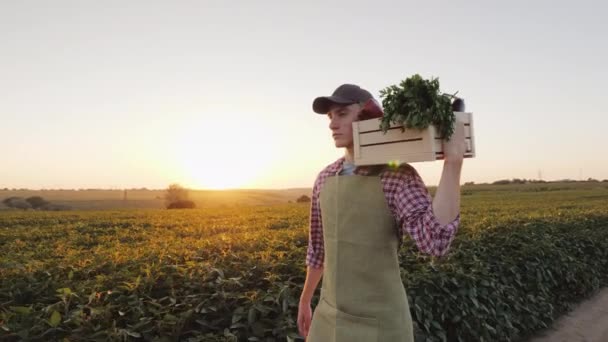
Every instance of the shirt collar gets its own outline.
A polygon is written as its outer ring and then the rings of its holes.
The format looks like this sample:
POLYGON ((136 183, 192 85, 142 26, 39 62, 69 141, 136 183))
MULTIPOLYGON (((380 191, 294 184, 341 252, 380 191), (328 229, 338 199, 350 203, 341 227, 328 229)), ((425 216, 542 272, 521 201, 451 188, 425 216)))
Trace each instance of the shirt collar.
POLYGON ((345 157, 341 157, 337 160, 331 166, 330 171, 334 174, 338 174, 338 172, 342 169, 345 159, 345 157))
MULTIPOLYGON (((332 164, 329 170, 334 175, 338 175, 339 173, 342 169, 345 162, 345 156, 341 157, 332 164)), ((368 175, 370 172, 370 167, 368 166, 356 166, 354 173, 357 175, 368 175)))

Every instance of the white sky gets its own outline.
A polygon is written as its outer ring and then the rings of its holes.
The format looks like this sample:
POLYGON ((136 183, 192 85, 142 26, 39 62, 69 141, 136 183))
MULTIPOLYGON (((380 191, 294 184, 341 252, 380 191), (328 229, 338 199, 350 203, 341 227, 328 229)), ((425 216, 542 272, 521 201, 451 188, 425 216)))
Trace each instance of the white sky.
MULTIPOLYGON (((341 83, 356 83, 370 90, 378 99, 379 90, 419 72, 425 78, 439 77, 443 92, 460 92, 473 115, 478 157, 464 161, 462 181, 486 182, 504 178, 534 178, 553 179, 608 178, 608 162, 603 141, 608 124, 605 81, 608 76, 608 36, 607 5, 600 1, 512 1, 495 4, 485 1, 395 1, 293 2, 279 1, 0 1, 0 136, 4 151, 0 166, 0 187, 57 188, 162 188, 174 181, 195 188, 228 187, 268 188, 311 187, 318 172, 344 153, 334 147, 325 117, 312 113, 311 104, 315 96, 328 95, 341 83)), ((442 162, 414 163, 428 185, 438 184, 442 162)))

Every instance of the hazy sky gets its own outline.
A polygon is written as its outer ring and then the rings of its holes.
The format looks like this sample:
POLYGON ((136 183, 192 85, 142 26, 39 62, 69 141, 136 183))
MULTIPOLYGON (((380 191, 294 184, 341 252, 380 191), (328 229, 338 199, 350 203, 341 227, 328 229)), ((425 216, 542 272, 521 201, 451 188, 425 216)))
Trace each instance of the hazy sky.
MULTIPOLYGON (((110 188, 137 187, 162 188, 174 181, 195 188, 232 187, 265 188, 311 187, 318 172, 344 152, 334 147, 326 117, 312 113, 311 104, 315 96, 328 95, 341 83, 356 83, 370 90, 379 99, 379 90, 417 73, 427 78, 438 76, 443 92, 459 92, 474 117, 477 157, 465 160, 461 181, 485 182, 505 178, 535 178, 552 179, 608 178, 608 161, 604 134, 608 128, 607 92, 608 65, 608 6, 603 1, 504 1, 448 1, 438 2, 404 1, 329 2, 321 1, 48 1, 0 0, 0 133, 3 149, 0 167, 0 188, 110 188)), ((438 183, 443 162, 413 163, 429 186, 438 183)))

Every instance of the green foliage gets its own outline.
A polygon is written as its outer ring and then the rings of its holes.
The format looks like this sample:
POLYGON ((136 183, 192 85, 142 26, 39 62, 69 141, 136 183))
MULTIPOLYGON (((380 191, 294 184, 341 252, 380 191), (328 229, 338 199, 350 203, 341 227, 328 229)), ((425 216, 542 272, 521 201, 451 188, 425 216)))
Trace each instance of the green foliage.
POLYGON ((178 200, 174 202, 172 202, 168 205, 167 209, 193 209, 197 206, 196 205, 193 201, 189 200, 178 200))
MULTIPOLYGON (((295 341, 298 303, 306 272, 304 263, 307 243, 308 207, 295 204, 182 211, 148 210, 45 212, 0 212, 0 341, 47 341, 67 339, 72 341, 295 341)), ((462 224, 448 257, 437 259, 417 253, 410 239, 406 240, 400 252, 402 275, 418 334, 425 341, 517 341, 545 327, 571 306, 607 284, 608 266, 608 189, 601 185, 555 185, 555 191, 528 191, 538 185, 467 186, 468 195, 462 199, 462 224)), ((312 303, 314 308, 318 301, 318 289, 312 303)))
POLYGON ((10 207, 13 205, 10 203, 16 200, 22 200, 22 198, 14 196, 6 198, 1 202, 6 206, 10 207))
POLYGON ((32 208, 35 209, 41 208, 49 204, 49 203, 40 196, 31 196, 26 199, 26 202, 29 203, 32 208))
POLYGON ((423 130, 432 125, 436 126, 440 135, 448 139, 452 136, 454 128, 455 117, 451 107, 450 98, 441 93, 439 87, 439 81, 436 77, 429 80, 423 79, 420 75, 416 74, 404 80, 398 85, 393 85, 381 90, 380 94, 384 111, 380 127, 386 133, 392 124, 402 125, 402 131, 406 128, 423 130))
POLYGON ((189 200, 189 190, 179 184, 175 183, 169 185, 164 194, 165 204, 167 209, 186 208, 195 208, 194 202, 189 200))
POLYGON ((608 242, 607 217, 587 212, 585 217, 572 215, 558 218, 503 222, 491 228, 477 232, 475 237, 458 240, 450 257, 445 260, 428 260, 428 267, 423 267, 423 272, 410 273, 407 260, 402 264, 405 283, 410 284, 407 288, 415 319, 430 341, 442 341, 445 337, 449 341, 517 341, 528 337, 540 329, 548 327, 555 319, 569 310, 573 304, 604 286, 608 285, 608 242))
POLYGON ((30 203, 26 200, 20 197, 13 196, 3 200, 2 203, 6 206, 11 208, 24 209, 22 210, 28 209, 32 208, 31 207, 30 203))
POLYGON ((299 203, 309 203, 311 202, 311 198, 306 195, 301 195, 301 196, 297 198, 296 202, 299 203))

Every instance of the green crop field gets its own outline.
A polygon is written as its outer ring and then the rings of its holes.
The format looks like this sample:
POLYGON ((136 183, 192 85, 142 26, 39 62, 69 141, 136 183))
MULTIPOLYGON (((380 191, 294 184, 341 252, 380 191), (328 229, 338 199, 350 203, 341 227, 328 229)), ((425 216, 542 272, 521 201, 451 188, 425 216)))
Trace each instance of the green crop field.
MULTIPOLYGON (((306 272, 304 263, 307 243, 309 204, 287 203, 286 197, 265 205, 242 205, 186 210, 141 209, 61 211, 57 212, 0 210, 0 340, 5 341, 294 341, 298 335, 296 324, 298 300, 306 272)), ((418 339, 432 341, 523 341, 598 289, 608 284, 608 182, 463 186, 462 195, 461 227, 447 258, 438 259, 419 254, 408 238, 400 252, 403 281, 407 290, 418 339)))

